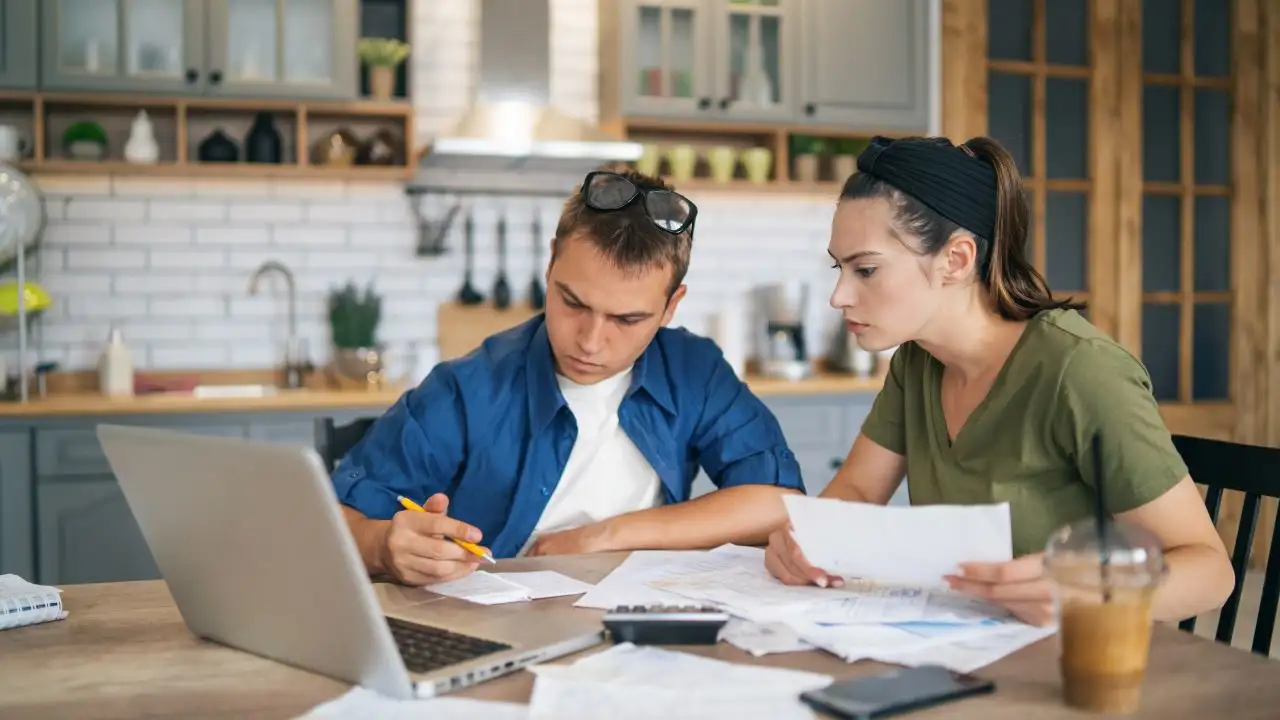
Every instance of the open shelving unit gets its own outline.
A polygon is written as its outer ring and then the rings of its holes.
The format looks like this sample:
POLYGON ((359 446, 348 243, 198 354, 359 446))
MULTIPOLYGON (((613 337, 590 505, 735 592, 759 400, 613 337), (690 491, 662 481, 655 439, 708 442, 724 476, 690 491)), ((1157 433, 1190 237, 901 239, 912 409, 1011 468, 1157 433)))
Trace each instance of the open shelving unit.
POLYGON ((698 123, 639 118, 623 118, 613 128, 632 141, 657 147, 661 157, 658 174, 684 189, 701 192, 722 192, 737 195, 744 194, 789 195, 835 200, 858 155, 874 136, 900 137, 906 134, 899 130, 870 131, 864 128, 795 126, 766 123, 754 124, 738 122, 698 123), (768 179, 761 183, 748 178, 744 162, 738 157, 732 180, 720 181, 711 176, 709 153, 715 147, 730 147, 739 152, 754 148, 767 148, 771 153, 768 179), (691 146, 697 155, 693 178, 686 180, 673 180, 666 152, 677 146, 691 146), (805 155, 810 155, 811 173, 803 173, 800 166, 805 155))
POLYGON ((401 180, 410 176, 414 168, 412 105, 403 101, 328 102, 176 97, 112 93, 70 93, 0 92, 0 122, 14 125, 31 140, 31 153, 18 167, 35 175, 103 173, 169 177, 228 177, 369 180, 401 180), (393 164, 313 164, 311 154, 312 145, 337 129, 345 129, 360 143, 384 128, 399 142, 393 164), (246 162, 244 141, 257 113, 269 112, 282 138, 283 156, 280 163, 246 162), (109 138, 102 160, 71 159, 61 144, 62 134, 71 123, 84 120, 96 122, 109 138), (133 120, 139 110, 147 110, 160 151, 158 163, 131 163, 123 157, 133 120), (197 147, 216 128, 220 128, 240 147, 240 160, 233 162, 200 162, 197 147))

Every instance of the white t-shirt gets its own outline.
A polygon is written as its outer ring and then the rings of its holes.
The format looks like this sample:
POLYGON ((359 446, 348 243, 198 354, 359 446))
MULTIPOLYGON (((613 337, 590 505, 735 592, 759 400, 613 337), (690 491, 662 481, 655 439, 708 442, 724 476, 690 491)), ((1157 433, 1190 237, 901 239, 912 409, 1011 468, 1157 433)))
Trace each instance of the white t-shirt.
POLYGON ((656 472, 620 426, 617 410, 631 383, 632 371, 628 370, 591 385, 581 385, 557 374, 557 380, 562 394, 577 423, 577 436, 562 475, 521 555, 541 534, 578 527, 621 514, 657 506, 662 500, 661 481, 656 472))

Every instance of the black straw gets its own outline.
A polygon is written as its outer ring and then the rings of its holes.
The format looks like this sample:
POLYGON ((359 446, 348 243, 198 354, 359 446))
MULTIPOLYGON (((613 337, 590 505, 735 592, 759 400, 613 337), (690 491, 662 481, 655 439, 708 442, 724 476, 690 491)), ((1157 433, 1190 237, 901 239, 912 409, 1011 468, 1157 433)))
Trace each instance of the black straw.
POLYGON ((1095 505, 1094 509, 1100 549, 1100 567, 1104 598, 1104 602, 1110 602, 1111 596, 1109 585, 1109 565, 1110 561, 1109 520, 1105 507, 1104 476, 1100 434, 1096 434, 1092 444, 1092 456, 1095 491, 1095 505))

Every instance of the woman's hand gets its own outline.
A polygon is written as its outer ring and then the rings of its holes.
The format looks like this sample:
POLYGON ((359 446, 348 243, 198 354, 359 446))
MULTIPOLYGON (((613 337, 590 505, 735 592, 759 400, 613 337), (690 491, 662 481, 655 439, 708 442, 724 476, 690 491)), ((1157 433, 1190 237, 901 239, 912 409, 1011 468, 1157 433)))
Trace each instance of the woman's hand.
POLYGON ((815 584, 821 587, 840 587, 844 584, 842 578, 831 575, 810 565, 791 535, 789 528, 783 527, 771 532, 766 550, 765 561, 766 568, 775 578, 788 585, 802 585, 815 584))
POLYGON ((1032 625, 1043 626, 1051 624, 1055 618, 1053 586, 1043 573, 1043 553, 1037 553, 1006 562, 992 563, 965 563, 961 565, 962 575, 950 575, 945 577, 952 590, 971 596, 981 598, 1004 607, 1020 620, 1032 625))

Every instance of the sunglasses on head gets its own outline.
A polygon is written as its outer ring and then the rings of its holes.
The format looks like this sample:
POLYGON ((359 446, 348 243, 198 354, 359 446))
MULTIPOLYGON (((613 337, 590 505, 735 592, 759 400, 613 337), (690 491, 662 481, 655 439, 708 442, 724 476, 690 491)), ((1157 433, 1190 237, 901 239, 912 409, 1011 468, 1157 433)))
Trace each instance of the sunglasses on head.
POLYGON ((586 206, 599 212, 614 212, 624 209, 639 199, 643 199, 643 207, 647 216, 656 227, 675 236, 692 229, 697 210, 693 202, 684 196, 671 190, 655 189, 642 189, 625 176, 609 171, 593 171, 586 176, 583 185, 583 193, 586 206))

